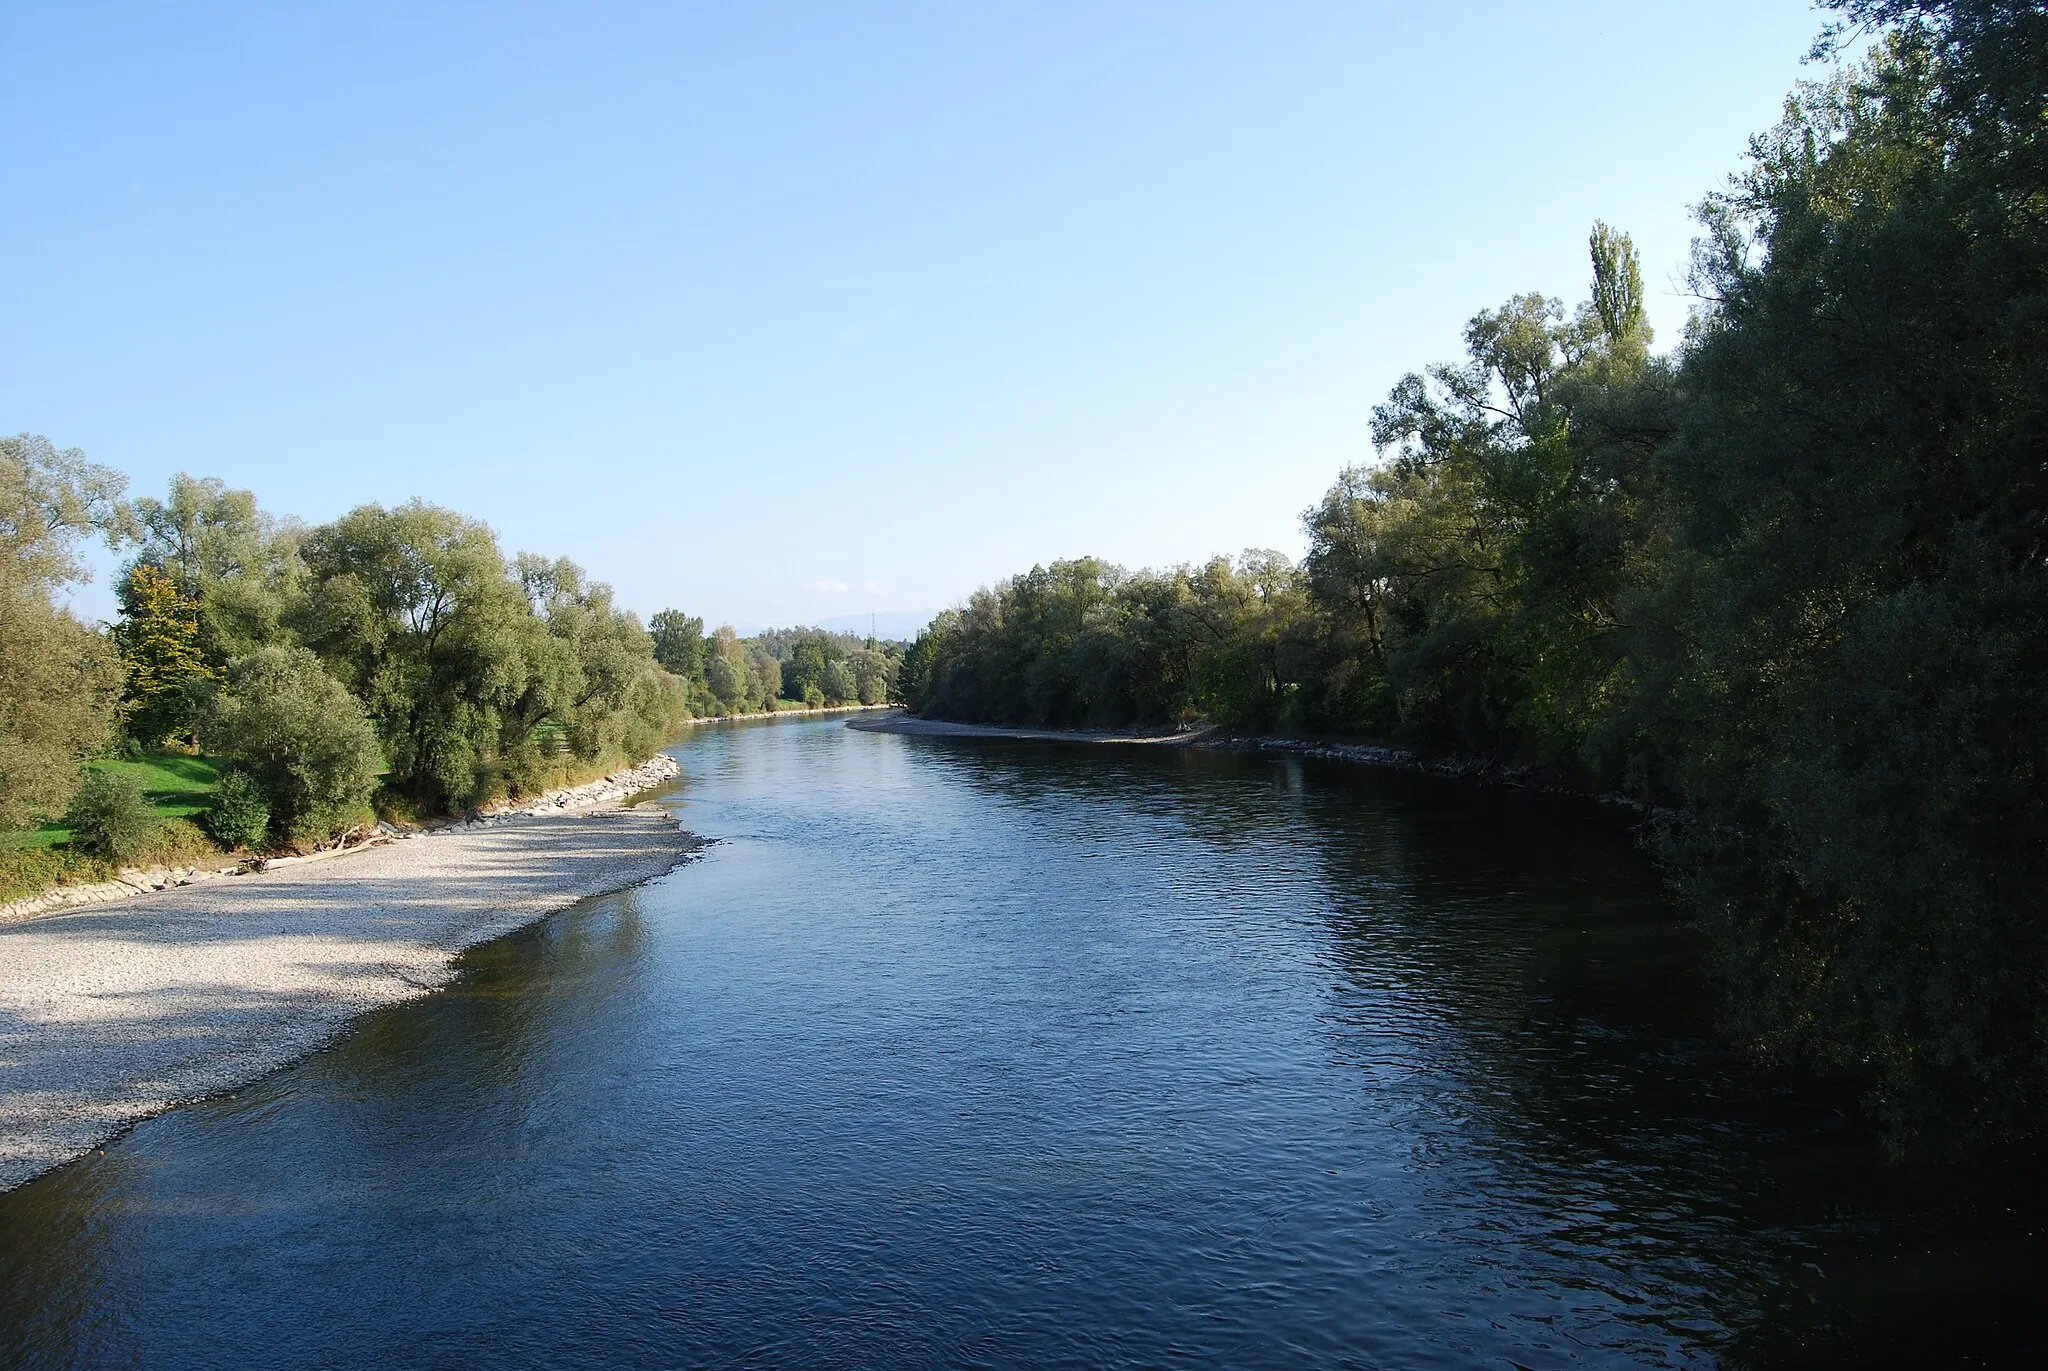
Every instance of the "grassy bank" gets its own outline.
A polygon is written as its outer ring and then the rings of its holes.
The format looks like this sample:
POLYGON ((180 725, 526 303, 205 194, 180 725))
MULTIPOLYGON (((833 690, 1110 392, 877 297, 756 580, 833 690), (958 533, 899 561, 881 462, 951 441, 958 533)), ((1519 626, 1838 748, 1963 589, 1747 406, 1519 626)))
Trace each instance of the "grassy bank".
MULTIPOLYGON (((88 769, 125 776, 136 781, 159 824, 159 836, 145 855, 143 864, 193 863, 218 855, 218 850, 199 829, 197 821, 209 810, 225 764, 215 758, 163 752, 132 760, 109 760, 90 763, 88 769)), ((27 897, 55 886, 105 881, 117 874, 116 865, 71 846, 73 831, 60 820, 31 829, 0 832, 0 902, 27 897)))
MULTIPOLYGON (((181 819, 195 821, 209 809, 225 765, 218 759, 180 754, 151 754, 137 760, 113 760, 90 763, 87 769, 124 776, 136 781, 158 820, 181 819)), ((32 829, 0 834, 0 842, 8 850, 55 847, 70 843, 74 834, 61 820, 32 829)))

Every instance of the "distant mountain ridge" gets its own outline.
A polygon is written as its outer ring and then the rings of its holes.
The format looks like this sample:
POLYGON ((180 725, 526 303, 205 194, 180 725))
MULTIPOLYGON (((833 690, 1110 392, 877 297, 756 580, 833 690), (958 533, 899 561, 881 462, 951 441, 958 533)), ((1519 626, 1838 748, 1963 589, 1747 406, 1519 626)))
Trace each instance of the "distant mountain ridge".
POLYGON ((910 641, 938 614, 938 610, 915 611, 877 611, 872 613, 836 615, 803 623, 750 624, 734 626, 742 638, 774 628, 797 627, 814 627, 830 632, 855 634, 866 637, 871 631, 879 640, 910 641))

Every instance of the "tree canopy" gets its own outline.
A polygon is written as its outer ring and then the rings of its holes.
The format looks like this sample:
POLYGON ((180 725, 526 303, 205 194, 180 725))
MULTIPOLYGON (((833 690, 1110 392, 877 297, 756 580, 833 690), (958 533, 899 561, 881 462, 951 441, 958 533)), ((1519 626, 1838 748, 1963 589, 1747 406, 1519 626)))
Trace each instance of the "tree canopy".
POLYGON ((45 438, 23 434, 0 439, 0 826, 19 827, 63 812, 77 783, 79 765, 114 736, 122 671, 112 645, 57 602, 57 593, 85 578, 79 545, 95 536, 119 537, 129 528, 120 498, 125 482, 119 474, 88 462, 78 450, 59 450, 45 438))

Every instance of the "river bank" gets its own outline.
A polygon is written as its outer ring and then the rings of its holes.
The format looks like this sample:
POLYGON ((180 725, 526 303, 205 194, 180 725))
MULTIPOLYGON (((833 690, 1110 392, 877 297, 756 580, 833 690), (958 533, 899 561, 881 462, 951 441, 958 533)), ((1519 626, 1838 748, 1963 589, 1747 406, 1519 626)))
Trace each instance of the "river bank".
POLYGON ((223 880, 196 883, 0 926, 0 1191, 91 1150, 137 1120, 192 1099, 234 1088, 323 1045, 363 1011, 428 993, 450 980, 459 953, 592 895, 615 891, 668 871, 702 845, 656 806, 617 807, 626 785, 637 791, 676 771, 666 758, 477 822, 413 835, 386 834, 332 862, 300 859, 223 880))
POLYGON ((487 806, 477 811, 415 827, 379 822, 373 829, 351 833, 334 846, 302 854, 260 859, 225 857, 209 865, 124 868, 111 880, 71 885, 59 885, 0 905, 0 926, 40 917, 59 911, 114 902, 140 895, 351 855, 423 831, 436 831, 460 824, 492 823, 514 815, 555 814, 614 804, 676 775, 680 768, 673 758, 661 753, 647 761, 589 782, 547 791, 541 795, 487 806))
POLYGON ((1589 801, 1652 816, 1662 814, 1624 796, 1600 793, 1566 776, 1542 768, 1513 766, 1493 757, 1466 755, 1430 755, 1383 745, 1233 733, 1212 725, 1190 730, 1092 730, 980 724, 928 719, 896 712, 879 718, 848 721, 849 729, 917 736, 970 737, 1091 744, 1147 745, 1217 751, 1273 753, 1339 761, 1589 801))
POLYGON ((747 712, 731 714, 697 716, 685 721, 687 726, 769 719, 783 719, 852 713, 888 711, 899 707, 885 704, 847 704, 747 712))

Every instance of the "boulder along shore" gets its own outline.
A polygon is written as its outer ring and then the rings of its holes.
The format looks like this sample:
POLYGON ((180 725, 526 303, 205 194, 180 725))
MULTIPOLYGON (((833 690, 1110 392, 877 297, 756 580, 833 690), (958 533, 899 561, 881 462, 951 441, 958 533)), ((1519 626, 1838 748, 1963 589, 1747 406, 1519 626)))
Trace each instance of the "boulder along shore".
POLYGON ((335 861, 276 863, 266 870, 128 896, 116 902, 48 913, 0 927, 0 1191, 90 1151, 142 1117, 246 1083, 325 1044, 367 1009, 424 995, 451 980, 459 953, 592 895, 615 891, 664 873, 704 846, 657 805, 619 806, 619 800, 678 773, 677 763, 668 757, 468 823, 345 849, 335 861))

